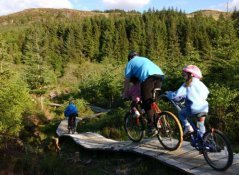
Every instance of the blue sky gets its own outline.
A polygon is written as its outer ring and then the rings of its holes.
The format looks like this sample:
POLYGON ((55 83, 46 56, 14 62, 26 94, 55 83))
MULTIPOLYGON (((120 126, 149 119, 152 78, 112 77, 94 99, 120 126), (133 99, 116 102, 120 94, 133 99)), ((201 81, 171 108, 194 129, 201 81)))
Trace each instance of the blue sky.
POLYGON ((142 12, 151 8, 160 10, 164 8, 168 8, 171 7, 176 8, 185 12, 190 13, 199 10, 211 9, 215 10, 226 11, 227 9, 232 10, 236 8, 239 9, 239 0, 0 0, 0 15, 5 15, 21 11, 25 9, 32 8, 63 8, 92 11, 93 10, 99 10, 103 11, 109 9, 121 9, 126 11, 131 10, 136 10, 142 12))

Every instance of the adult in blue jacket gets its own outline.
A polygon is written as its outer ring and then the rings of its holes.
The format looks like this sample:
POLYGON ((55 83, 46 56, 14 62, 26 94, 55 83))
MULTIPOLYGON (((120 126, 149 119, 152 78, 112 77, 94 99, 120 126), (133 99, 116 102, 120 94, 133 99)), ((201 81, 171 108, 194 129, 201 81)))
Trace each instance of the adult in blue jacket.
POLYGON ((153 90, 156 88, 161 88, 164 77, 164 73, 162 72, 161 68, 157 66, 157 65, 147 58, 145 57, 139 56, 136 51, 131 51, 128 56, 128 62, 125 68, 125 75, 124 90, 123 95, 127 95, 126 94, 129 88, 130 80, 131 79, 137 78, 140 82, 142 103, 142 107, 145 111, 147 113, 148 119, 148 135, 152 135, 156 134, 156 131, 154 127, 153 120, 154 111, 151 109, 151 105, 153 102, 153 90))

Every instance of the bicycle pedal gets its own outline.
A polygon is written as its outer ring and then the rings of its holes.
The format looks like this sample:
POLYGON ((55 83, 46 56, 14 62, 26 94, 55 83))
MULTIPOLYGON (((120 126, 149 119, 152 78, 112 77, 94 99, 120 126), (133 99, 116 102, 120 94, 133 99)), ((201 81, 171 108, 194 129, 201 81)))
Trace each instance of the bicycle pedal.
POLYGON ((149 137, 153 137, 157 135, 158 133, 158 131, 156 130, 152 131, 147 132, 147 136, 149 137))

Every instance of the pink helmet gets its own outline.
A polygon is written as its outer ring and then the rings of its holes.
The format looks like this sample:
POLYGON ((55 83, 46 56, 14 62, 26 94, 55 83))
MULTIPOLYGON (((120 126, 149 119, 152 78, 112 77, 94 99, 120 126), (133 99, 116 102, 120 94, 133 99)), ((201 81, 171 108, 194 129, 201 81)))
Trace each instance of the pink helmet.
POLYGON ((201 71, 197 66, 193 65, 188 65, 182 69, 184 70, 182 71, 190 73, 194 76, 193 77, 200 79, 202 78, 202 74, 201 71))

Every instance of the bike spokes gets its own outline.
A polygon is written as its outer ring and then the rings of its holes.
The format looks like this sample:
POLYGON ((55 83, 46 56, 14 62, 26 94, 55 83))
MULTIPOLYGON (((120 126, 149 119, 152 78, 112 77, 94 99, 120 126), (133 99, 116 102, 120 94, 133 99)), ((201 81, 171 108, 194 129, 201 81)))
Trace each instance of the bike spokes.
POLYGON ((160 114, 159 115, 157 123, 158 134, 158 138, 164 148, 172 151, 178 149, 181 145, 183 140, 182 135, 182 130, 181 125, 176 116, 169 112, 163 112, 160 114))
POLYGON ((222 171, 227 169, 227 168, 231 166, 233 159, 233 154, 231 146, 229 142, 226 138, 220 131, 216 130, 212 131, 214 132, 210 132, 206 133, 203 140, 204 140, 204 147, 203 152, 205 159, 211 167, 215 169, 216 170, 222 171))
POLYGON ((143 123, 141 119, 142 118, 132 116, 129 112, 125 117, 124 126, 128 136, 130 140, 134 141, 135 142, 139 142, 144 136, 144 128, 143 123))

